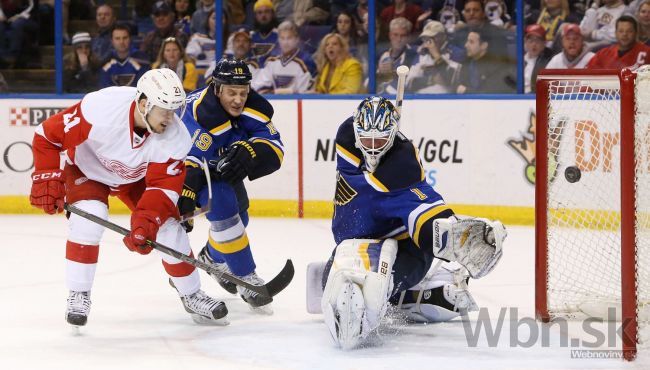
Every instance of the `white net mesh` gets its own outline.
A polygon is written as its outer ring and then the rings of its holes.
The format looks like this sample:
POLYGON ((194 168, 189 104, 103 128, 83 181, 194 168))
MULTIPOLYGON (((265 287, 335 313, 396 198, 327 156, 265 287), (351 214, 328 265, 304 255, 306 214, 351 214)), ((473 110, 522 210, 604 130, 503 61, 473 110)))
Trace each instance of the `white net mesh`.
MULTIPOLYGON (((592 316, 608 318, 608 307, 615 307, 619 318, 621 301, 620 160, 620 87, 617 76, 605 77, 582 77, 551 81, 548 93, 548 133, 547 234, 548 243, 547 272, 547 305, 550 316, 570 316, 574 313, 582 312, 592 316)), ((650 67, 639 69, 635 83, 635 163, 636 269, 638 340, 642 348, 650 345, 650 238, 650 67)))
POLYGON ((548 162, 549 166, 547 230, 548 242, 548 308, 551 315, 566 314, 580 311, 581 305, 596 302, 611 302, 620 301, 620 174, 619 158, 620 94, 617 77, 613 76, 609 81, 584 79, 552 81, 549 90, 548 125, 548 162))
POLYGON ((639 323, 639 338, 640 343, 647 346, 650 342, 650 328, 648 324, 650 320, 650 69, 645 67, 638 70, 635 88, 636 109, 635 114, 635 123, 636 191, 635 205, 636 213, 636 242, 637 264, 636 272, 637 288, 637 319, 639 323))

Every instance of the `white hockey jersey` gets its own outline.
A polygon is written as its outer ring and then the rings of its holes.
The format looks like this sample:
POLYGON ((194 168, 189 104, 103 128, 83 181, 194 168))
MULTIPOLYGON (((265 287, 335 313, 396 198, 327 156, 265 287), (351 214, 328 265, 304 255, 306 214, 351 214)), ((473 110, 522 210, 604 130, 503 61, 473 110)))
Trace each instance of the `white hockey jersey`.
POLYGON ((38 126, 34 138, 33 149, 35 170, 59 168, 59 153, 64 151, 67 163, 76 165, 87 178, 106 185, 114 189, 122 185, 136 182, 146 177, 147 191, 155 189, 165 193, 172 206, 176 204, 184 178, 184 160, 192 144, 191 138, 185 126, 175 114, 175 124, 168 125, 164 133, 140 136, 135 133, 134 128, 135 103, 136 89, 131 87, 109 87, 86 95, 82 101, 51 117, 38 126))
POLYGON ((617 19, 624 14, 627 8, 625 4, 622 2, 618 6, 612 7, 605 5, 602 6, 597 9, 589 8, 586 12, 580 24, 580 28, 583 34, 587 36, 588 41, 601 41, 609 43, 613 43, 616 42, 615 31, 615 24, 617 19))

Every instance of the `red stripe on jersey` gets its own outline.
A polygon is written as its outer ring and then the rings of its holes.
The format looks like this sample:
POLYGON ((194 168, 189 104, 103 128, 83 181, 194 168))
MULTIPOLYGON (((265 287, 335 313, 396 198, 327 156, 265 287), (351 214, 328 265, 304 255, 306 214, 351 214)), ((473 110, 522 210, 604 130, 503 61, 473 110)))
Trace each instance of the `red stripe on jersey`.
MULTIPOLYGON (((189 276, 195 269, 195 267, 189 264, 184 262, 173 264, 168 263, 163 260, 162 263, 166 271, 170 276, 175 277, 182 277, 189 276)), ((194 257, 192 252, 189 257, 194 257)))
POLYGON ((98 262, 99 246, 97 245, 85 245, 67 241, 66 246, 66 259, 76 262, 86 264, 94 264, 98 262))
POLYGON ((87 139, 92 126, 83 116, 81 109, 81 102, 80 102, 48 118, 41 124, 43 131, 43 138, 38 133, 34 135, 33 146, 34 163, 36 170, 59 168, 59 152, 76 147, 87 139))

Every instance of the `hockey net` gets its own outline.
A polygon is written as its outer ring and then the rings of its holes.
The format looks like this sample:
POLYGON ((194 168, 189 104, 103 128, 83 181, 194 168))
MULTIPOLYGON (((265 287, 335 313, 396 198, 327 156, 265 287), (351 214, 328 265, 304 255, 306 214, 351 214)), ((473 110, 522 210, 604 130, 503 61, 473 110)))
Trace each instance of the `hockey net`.
POLYGON ((633 359, 638 348, 650 347, 648 332, 650 301, 650 93, 650 70, 640 70, 635 73, 627 72, 560 71, 547 71, 539 77, 537 96, 536 263, 536 311, 539 318, 546 321, 559 316, 570 318, 582 315, 610 320, 622 320, 624 328, 623 348, 626 358, 633 359))

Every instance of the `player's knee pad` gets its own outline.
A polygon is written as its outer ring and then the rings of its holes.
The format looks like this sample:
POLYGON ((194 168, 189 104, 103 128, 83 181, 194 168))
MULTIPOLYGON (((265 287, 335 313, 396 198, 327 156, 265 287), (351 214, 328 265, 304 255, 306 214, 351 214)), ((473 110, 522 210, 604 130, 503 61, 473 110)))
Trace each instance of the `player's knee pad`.
MULTIPOLYGON (((69 229, 68 240, 77 243, 85 245, 98 245, 102 237, 105 227, 71 212, 69 219, 69 229)), ((83 200, 73 203, 74 206, 84 211, 106 220, 108 217, 108 206, 103 202, 96 200, 83 200)))
POLYGON ((392 269, 397 253, 397 243, 394 239, 380 240, 355 239, 342 241, 337 247, 332 266, 330 270, 321 301, 321 306, 325 321, 336 344, 345 349, 354 348, 371 332, 377 328, 386 311, 388 299, 392 286, 392 269))
POLYGON ((177 251, 187 255, 191 252, 188 235, 178 220, 172 217, 170 217, 161 225, 156 236, 156 240, 157 242, 177 251))

